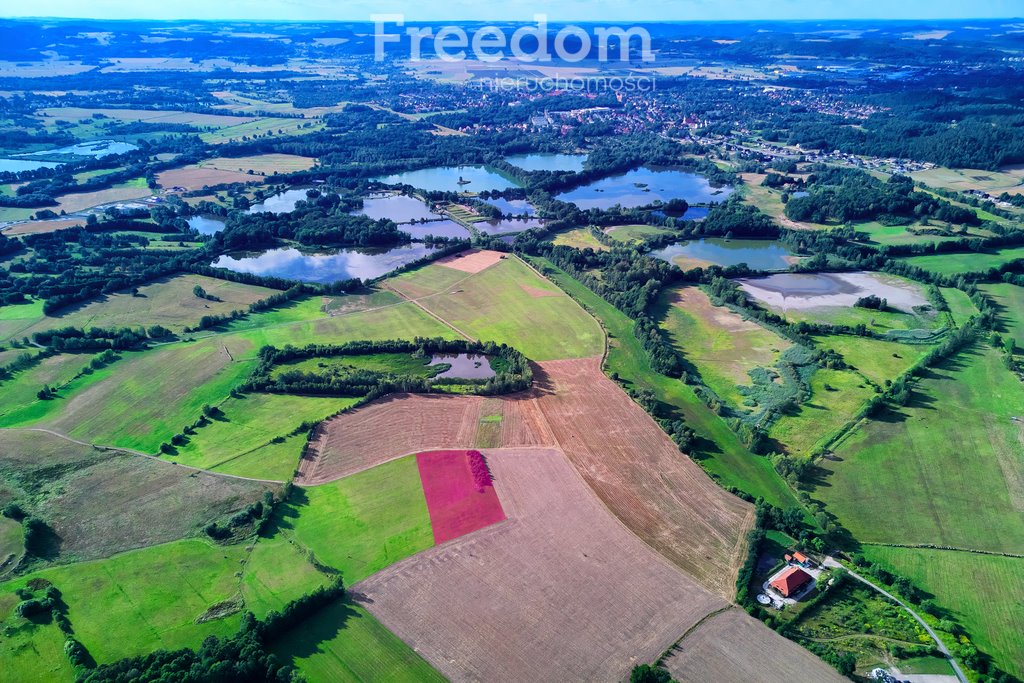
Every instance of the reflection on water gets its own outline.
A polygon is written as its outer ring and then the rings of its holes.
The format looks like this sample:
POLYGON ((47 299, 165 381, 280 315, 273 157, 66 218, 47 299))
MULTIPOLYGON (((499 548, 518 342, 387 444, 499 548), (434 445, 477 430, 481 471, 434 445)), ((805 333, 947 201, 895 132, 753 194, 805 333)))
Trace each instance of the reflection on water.
POLYGON ((189 226, 203 235, 212 235, 224 229, 225 225, 225 221, 223 219, 201 216, 192 216, 187 221, 189 226))
POLYGON ((90 156, 96 158, 117 154, 122 154, 139 148, 131 143, 108 140, 101 140, 81 143, 56 149, 35 152, 19 156, 35 157, 39 156, 62 155, 90 156))
POLYGON ((326 283, 355 278, 366 280, 380 277, 399 267, 430 254, 436 249, 418 243, 381 250, 366 250, 344 249, 329 253, 311 254, 304 253, 294 248, 282 248, 270 250, 254 256, 239 256, 222 255, 211 265, 229 270, 307 282, 326 283))
POLYGON ((486 166, 450 166, 416 170, 375 178, 379 182, 390 185, 406 184, 430 192, 481 192, 487 190, 504 190, 521 186, 514 179, 486 166))
POLYGON ((286 190, 266 198, 262 202, 252 205, 247 212, 251 214, 262 213, 285 213, 293 211, 298 201, 308 199, 306 192, 308 188, 301 188, 286 190))
POLYGON ((642 167, 625 173, 605 178, 557 195, 557 199, 575 204, 582 209, 608 209, 618 204, 624 208, 635 208, 651 204, 659 200, 667 202, 673 199, 684 199, 692 204, 724 201, 734 190, 730 187, 714 188, 704 176, 673 169, 655 169, 642 167))
POLYGON ((539 171, 566 171, 577 172, 582 171, 587 154, 537 153, 532 154, 516 155, 506 157, 505 161, 517 167, 530 172, 539 171))
POLYGON ((414 197, 397 194, 367 196, 363 201, 363 208, 352 213, 356 215, 364 215, 374 220, 387 219, 399 224, 422 220, 431 220, 439 218, 438 214, 431 212, 425 203, 414 197))
POLYGON ((761 278, 750 278, 737 280, 742 288, 756 299, 772 307, 783 309, 804 309, 826 307, 850 307, 859 299, 870 294, 886 299, 889 307, 912 313, 915 306, 927 306, 928 302, 921 288, 916 284, 878 273, 864 272, 844 273, 790 273, 773 275, 761 278))
POLYGON ((494 377, 496 373, 491 367, 487 356, 479 354, 470 354, 463 353, 454 355, 434 355, 428 365, 433 366, 444 364, 450 364, 451 368, 437 375, 436 378, 484 379, 494 377))
POLYGON ((723 266, 733 266, 745 263, 751 268, 757 270, 786 270, 790 264, 788 258, 793 256, 792 252, 778 242, 763 240, 727 240, 716 238, 709 238, 673 244, 650 253, 650 256, 679 265, 685 269, 711 264, 723 266))

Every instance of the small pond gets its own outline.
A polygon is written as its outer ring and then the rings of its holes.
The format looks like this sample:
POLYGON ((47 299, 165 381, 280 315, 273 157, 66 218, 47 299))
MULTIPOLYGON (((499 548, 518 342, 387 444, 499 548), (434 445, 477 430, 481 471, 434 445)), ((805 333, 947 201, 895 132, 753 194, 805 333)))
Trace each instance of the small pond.
POLYGON ((625 173, 605 178, 557 195, 557 199, 572 203, 584 210, 595 208, 605 210, 617 205, 627 208, 635 208, 651 204, 659 200, 667 202, 673 199, 683 199, 691 203, 703 203, 724 201, 734 190, 730 187, 713 188, 707 179, 697 174, 674 169, 640 167, 625 173))
POLYGON ((225 225, 225 221, 219 218, 203 216, 192 216, 187 221, 189 226, 203 235, 212 235, 224 229, 225 225))
POLYGON ((239 256, 223 255, 210 265, 234 271, 278 277, 305 282, 326 283, 355 278, 366 280, 379 277, 430 253, 435 250, 423 244, 416 243, 382 250, 344 249, 328 253, 305 253, 293 248, 280 248, 266 251, 257 255, 245 255, 239 256))
POLYGON ((437 237, 446 237, 462 239, 470 239, 471 235, 468 229, 455 221, 448 219, 434 220, 428 222, 404 224, 399 226, 400 230, 413 236, 414 239, 423 239, 429 235, 437 237))
POLYGON ((435 376, 435 378, 487 379, 495 376, 495 372, 491 366, 488 357, 484 355, 462 353, 453 355, 434 355, 428 365, 433 366, 444 364, 452 365, 449 369, 435 376))
POLYGON ((795 256, 786 247, 775 241, 763 240, 728 240, 717 238, 707 238, 673 244, 661 249, 650 252, 651 256, 677 265, 685 270, 710 265, 733 266, 745 263, 751 268, 757 270, 787 270, 795 256))
POLYGON ((251 205, 248 211, 251 214, 272 212, 270 213, 287 213, 293 211, 297 202, 301 200, 307 200, 308 198, 306 193, 308 188, 298 188, 283 191, 266 198, 262 202, 251 205))

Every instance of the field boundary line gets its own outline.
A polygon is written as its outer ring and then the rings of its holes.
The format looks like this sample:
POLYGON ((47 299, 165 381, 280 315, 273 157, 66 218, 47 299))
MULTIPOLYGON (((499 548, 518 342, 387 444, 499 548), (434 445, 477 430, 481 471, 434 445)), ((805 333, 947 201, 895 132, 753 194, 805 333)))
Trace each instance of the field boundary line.
POLYGON ((114 451, 159 462, 169 466, 179 467, 187 470, 219 477, 270 484, 285 484, 285 481, 255 478, 218 472, 167 460, 159 457, 129 448, 92 443, 75 439, 67 435, 46 428, 22 427, 20 428, 0 428, 0 431, 29 431, 46 433, 69 442, 103 451, 114 451))
POLYGON ((976 549, 950 546, 942 546, 931 544, 904 544, 864 541, 861 541, 861 545, 867 545, 881 547, 886 547, 900 549, 920 549, 940 551, 957 552, 1003 557, 1011 559, 1024 559, 1024 554, 1007 552, 976 549))
POLYGON ((663 667, 664 662, 668 659, 675 650, 680 647, 683 641, 694 632, 707 622, 723 613, 737 608, 735 604, 731 604, 708 613, 690 627, 675 641, 667 648, 666 648, 655 661, 654 665, 657 667, 663 667))

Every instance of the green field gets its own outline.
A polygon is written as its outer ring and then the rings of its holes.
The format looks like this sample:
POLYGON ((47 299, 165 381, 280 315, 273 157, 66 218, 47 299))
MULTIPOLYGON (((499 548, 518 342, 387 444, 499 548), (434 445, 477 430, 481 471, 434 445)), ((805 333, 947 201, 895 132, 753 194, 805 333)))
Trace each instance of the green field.
MULTIPOLYGON (((600 356, 603 347, 600 326, 580 306, 555 286, 541 277, 517 258, 508 258, 464 280, 455 291, 444 291, 417 302, 456 328, 476 339, 509 344, 534 361, 600 356)), ((435 270, 453 270, 443 266, 431 265, 409 274, 403 280, 418 284, 417 275, 429 281, 432 287, 439 278, 435 270)))
POLYGON ((302 135, 320 131, 324 126, 323 121, 311 121, 306 119, 286 118, 259 118, 255 120, 220 128, 213 131, 203 132, 199 136, 204 142, 212 144, 221 144, 240 140, 244 137, 252 138, 257 136, 261 137, 272 136, 287 136, 302 135))
POLYGON ((909 264, 940 275, 954 275, 965 273, 985 272, 992 268, 996 268, 1016 260, 1024 259, 1024 247, 1017 247, 993 252, 975 252, 938 254, 908 257, 901 260, 909 264))
POLYGON ((296 439, 289 439, 282 443, 273 443, 277 439, 283 439, 305 422, 318 422, 355 403, 357 399, 252 393, 226 399, 220 406, 223 416, 196 430, 195 434, 188 436, 188 443, 178 447, 175 455, 165 457, 172 461, 206 469, 242 476, 282 481, 291 480, 305 441, 305 431, 296 439))
POLYGON ((683 419, 699 436, 698 451, 689 455, 725 486, 732 486, 756 497, 762 497, 772 504, 784 508, 800 506, 793 492, 776 472, 767 458, 754 455, 745 448, 721 417, 712 412, 696 395, 691 387, 677 380, 656 373, 652 370, 647 356, 633 333, 633 321, 620 311, 545 259, 537 258, 531 260, 561 287, 584 305, 590 313, 600 320, 609 337, 609 351, 605 367, 608 372, 617 374, 623 384, 638 390, 651 390, 669 413, 683 419))
POLYGON ((966 293, 961 290, 953 288, 940 288, 940 291, 946 301, 949 308, 949 312, 955 324, 959 326, 965 323, 970 317, 978 314, 978 310, 966 293))
POLYGON ((65 636, 54 623, 37 623, 32 620, 16 616, 13 609, 20 600, 13 592, 5 591, 0 594, 0 660, 4 663, 0 670, 0 683, 22 683, 26 681, 75 681, 75 673, 64 651, 65 636))
POLYGON ((275 366, 271 372, 271 378, 279 377, 282 373, 295 371, 318 374, 345 374, 354 370, 361 370, 424 378, 431 378, 438 372, 438 368, 429 364, 432 359, 428 356, 418 357, 408 353, 379 353, 373 354, 307 358, 275 366))
POLYGON ((578 228, 566 232, 560 233, 552 240, 553 244, 560 246, 566 246, 578 249, 584 249, 588 248, 598 251, 607 251, 609 248, 598 241, 596 237, 592 234, 589 228, 578 228))
POLYGON ((810 379, 811 397, 792 412, 781 415, 769 428, 768 435, 782 445, 787 453, 801 455, 810 455, 821 448, 859 412, 870 398, 875 395, 873 388, 858 375, 850 371, 819 368, 810 379))
POLYGON ((17 337, 44 330, 70 326, 81 328, 113 328, 161 325, 179 334, 184 327, 196 325, 203 315, 223 315, 239 309, 244 310, 252 303, 276 293, 275 290, 190 274, 184 274, 139 287, 137 297, 126 292, 109 295, 81 307, 73 308, 54 317, 42 317, 40 308, 40 320, 13 333, 17 337), (207 294, 219 300, 202 299, 193 295, 194 286, 201 286, 207 294))
POLYGON ((881 334, 891 331, 924 329, 929 330, 941 327, 944 321, 932 311, 919 314, 913 314, 893 309, 882 311, 851 306, 837 307, 823 307, 802 309, 794 308, 785 311, 765 306, 792 322, 822 323, 836 325, 852 326, 863 325, 870 331, 881 334))
POLYGON ((0 306, 0 342, 6 342, 11 339, 20 339, 25 336, 24 331, 40 320, 44 318, 43 307, 43 300, 34 300, 25 304, 0 306))
POLYGON ((348 602, 339 602, 325 608, 274 644, 271 651, 294 666, 312 683, 372 683, 378 681, 401 683, 440 683, 446 680, 413 650, 389 631, 361 606, 348 602))
POLYGON ((617 226, 605 229, 605 233, 614 240, 629 244, 633 244, 641 242, 648 238, 671 234, 674 232, 666 228, 662 228, 657 226, 636 224, 617 226))
POLYGON ((915 387, 909 405, 865 423, 835 449, 838 460, 821 463, 830 474, 814 493, 857 539, 867 542, 926 543, 965 548, 1015 552, 1024 552, 1024 518, 1020 514, 1024 493, 1024 424, 1010 419, 1024 414, 1024 385, 1005 368, 998 354, 989 349, 978 349, 963 353, 941 367, 931 369, 915 387))
POLYGON ((841 354, 848 365, 879 386, 883 386, 886 380, 894 380, 927 353, 930 347, 923 345, 910 345, 867 337, 843 335, 814 336, 815 343, 822 349, 831 349, 841 354))
POLYGON ((792 345, 790 341, 726 308, 714 306, 703 291, 694 287, 676 287, 664 291, 657 307, 661 313, 661 325, 670 340, 688 362, 695 366, 705 384, 721 398, 734 407, 741 407, 745 399, 738 387, 750 385, 752 381, 748 373, 755 368, 773 366, 780 354, 792 345))
POLYGON ((876 221, 854 224, 854 229, 869 235, 869 243, 881 246, 897 246, 911 244, 925 244, 957 240, 966 237, 975 237, 982 238, 986 236, 983 232, 975 229, 953 235, 922 233, 913 231, 940 230, 945 230, 945 225, 924 225, 917 223, 907 226, 900 225, 892 226, 883 224, 876 221))
POLYGON ((348 586, 402 559, 433 545, 433 534, 415 458, 410 456, 386 463, 328 484, 303 489, 306 500, 289 506, 282 514, 280 524, 297 541, 314 553, 317 561, 340 571, 348 586))
POLYGON ((993 301, 997 310, 999 325, 998 331, 1005 336, 1014 339, 1019 350, 1018 353, 1024 353, 1024 287, 1017 286, 1006 283, 984 284, 978 286, 983 293, 993 301))
POLYGON ((953 617, 967 629, 980 649, 993 657, 998 666, 1019 677, 1024 675, 1024 602, 1019 598, 1024 592, 1024 559, 1000 557, 952 551, 865 546, 863 552, 868 558, 911 580, 920 588, 934 595, 934 601, 940 606, 951 611, 953 617))

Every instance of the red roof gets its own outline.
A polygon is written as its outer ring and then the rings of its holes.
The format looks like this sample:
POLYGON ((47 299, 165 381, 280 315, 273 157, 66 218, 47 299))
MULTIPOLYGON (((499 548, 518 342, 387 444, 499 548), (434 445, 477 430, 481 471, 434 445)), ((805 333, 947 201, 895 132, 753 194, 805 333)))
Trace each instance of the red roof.
POLYGON ((809 559, 807 556, 798 551, 793 553, 793 557, 797 562, 804 563, 808 561, 809 559))
POLYGON ((788 597, 797 591, 811 581, 813 577, 799 567, 791 567, 787 569, 769 584, 785 597, 788 597))

